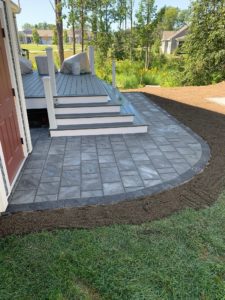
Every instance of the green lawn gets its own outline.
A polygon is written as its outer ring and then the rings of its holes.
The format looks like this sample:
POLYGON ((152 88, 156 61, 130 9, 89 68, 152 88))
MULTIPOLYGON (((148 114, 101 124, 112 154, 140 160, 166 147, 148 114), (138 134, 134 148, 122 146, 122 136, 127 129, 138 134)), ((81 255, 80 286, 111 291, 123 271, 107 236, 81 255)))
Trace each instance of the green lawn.
MULTIPOLYGON (((53 47, 54 57, 55 62, 59 68, 59 61, 58 54, 58 50, 56 45, 45 45, 27 44, 22 44, 20 45, 22 49, 26 49, 29 50, 30 55, 29 56, 34 68, 36 68, 35 57, 35 56, 40 55, 46 55, 46 50, 45 52, 46 47, 53 47)), ((72 46, 73 45, 68 44, 64 44, 64 54, 65 58, 66 58, 73 55, 72 46)), ((81 45, 79 44, 80 45, 76 45, 76 51, 77 53, 81 52, 81 45)))
POLYGON ((210 208, 199 211, 187 210, 166 219, 144 224, 140 226, 128 225, 107 227, 90 230, 58 230, 51 232, 44 232, 20 236, 11 236, 0 240, 0 300, 7 299, 137 299, 202 299, 206 300, 219 299, 225 299, 225 193, 223 193, 217 203, 210 208))

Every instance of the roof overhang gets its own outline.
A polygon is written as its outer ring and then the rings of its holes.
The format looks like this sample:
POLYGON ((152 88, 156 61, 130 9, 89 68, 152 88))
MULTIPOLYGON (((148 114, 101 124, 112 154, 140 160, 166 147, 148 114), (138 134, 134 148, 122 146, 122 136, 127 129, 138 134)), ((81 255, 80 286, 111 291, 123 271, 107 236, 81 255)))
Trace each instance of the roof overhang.
POLYGON ((11 9, 14 14, 18 14, 22 11, 21 10, 20 6, 15 3, 14 2, 10 0, 9 2, 10 4, 11 9))

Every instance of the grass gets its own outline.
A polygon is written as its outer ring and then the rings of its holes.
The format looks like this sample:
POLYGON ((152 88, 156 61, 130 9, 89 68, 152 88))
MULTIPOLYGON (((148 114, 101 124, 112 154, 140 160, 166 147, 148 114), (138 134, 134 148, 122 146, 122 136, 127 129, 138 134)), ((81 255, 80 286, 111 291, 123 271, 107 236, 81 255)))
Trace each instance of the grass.
MULTIPOLYGON (((36 67, 35 56, 42 55, 46 55, 46 50, 45 52, 46 47, 52 47, 53 49, 54 56, 54 60, 57 66, 58 67, 59 67, 59 63, 58 50, 56 45, 45 45, 27 44, 21 44, 21 48, 29 50, 29 58, 33 65, 33 68, 36 69, 36 67)), ((64 54, 65 58, 66 58, 73 55, 72 46, 71 44, 64 44, 64 54)), ((76 45, 76 49, 77 53, 81 52, 81 45, 76 45)))
POLYGON ((23 236, 11 236, 0 240, 0 291, 1 299, 103 299, 139 299, 164 299, 200 299, 204 300, 225 299, 225 191, 214 206, 200 211, 196 211, 189 209, 162 220, 137 226, 131 225, 120 225, 90 230, 58 230, 31 234, 23 236))

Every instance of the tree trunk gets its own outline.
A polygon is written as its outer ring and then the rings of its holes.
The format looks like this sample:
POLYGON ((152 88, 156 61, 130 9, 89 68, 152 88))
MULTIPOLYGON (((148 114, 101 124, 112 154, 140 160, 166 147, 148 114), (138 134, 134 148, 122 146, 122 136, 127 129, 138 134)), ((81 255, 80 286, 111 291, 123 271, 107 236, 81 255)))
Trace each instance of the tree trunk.
POLYGON ((63 37, 63 29, 62 12, 62 1, 60 0, 55 0, 55 7, 56 21, 56 25, 58 40, 58 50, 60 62, 60 64, 61 66, 64 60, 64 54, 63 37))
POLYGON ((73 54, 77 53, 76 52, 76 40, 75 29, 75 25, 76 24, 72 23, 72 32, 73 46, 73 54))
POLYGON ((81 9, 81 40, 82 52, 84 52, 84 4, 82 0, 81 9))
POLYGON ((130 0, 130 24, 131 22, 130 27, 130 61, 132 61, 133 57, 132 58, 133 54, 133 0, 130 0))

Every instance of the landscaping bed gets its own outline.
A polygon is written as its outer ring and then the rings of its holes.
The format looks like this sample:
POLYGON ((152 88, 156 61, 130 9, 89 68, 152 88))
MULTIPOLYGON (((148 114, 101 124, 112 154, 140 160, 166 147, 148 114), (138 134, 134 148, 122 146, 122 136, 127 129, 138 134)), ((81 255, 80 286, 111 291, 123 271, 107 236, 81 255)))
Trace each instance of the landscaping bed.
MULTIPOLYGON (((224 188, 225 184, 225 116, 215 111, 220 110, 218 104, 216 109, 209 110, 208 103, 198 98, 199 103, 196 107, 193 99, 194 96, 189 89, 190 102, 176 98, 179 93, 177 87, 175 95, 176 100, 171 100, 167 98, 153 95, 146 93, 153 101, 166 110, 208 142, 211 150, 212 157, 210 163, 204 171, 189 182, 171 190, 152 196, 108 206, 93 206, 78 208, 61 209, 50 211, 44 211, 21 213, 0 217, 0 236, 3 236, 14 233, 26 233, 45 229, 50 230, 57 228, 90 228, 115 224, 138 224, 162 218, 170 215, 186 208, 192 208, 197 209, 209 206, 216 201, 219 195, 224 188)), ((161 89, 155 88, 155 92, 159 94, 161 89)), ((179 95, 182 97, 182 87, 179 95)), ((222 106, 220 111, 225 111, 222 106)), ((166 89, 169 95, 170 89, 166 89)), ((147 88, 143 91, 148 92, 147 88)), ((219 95, 214 93, 215 97, 219 95)), ((163 89, 161 93, 165 93, 163 89)), ((152 94, 154 89, 151 89, 152 94)))

